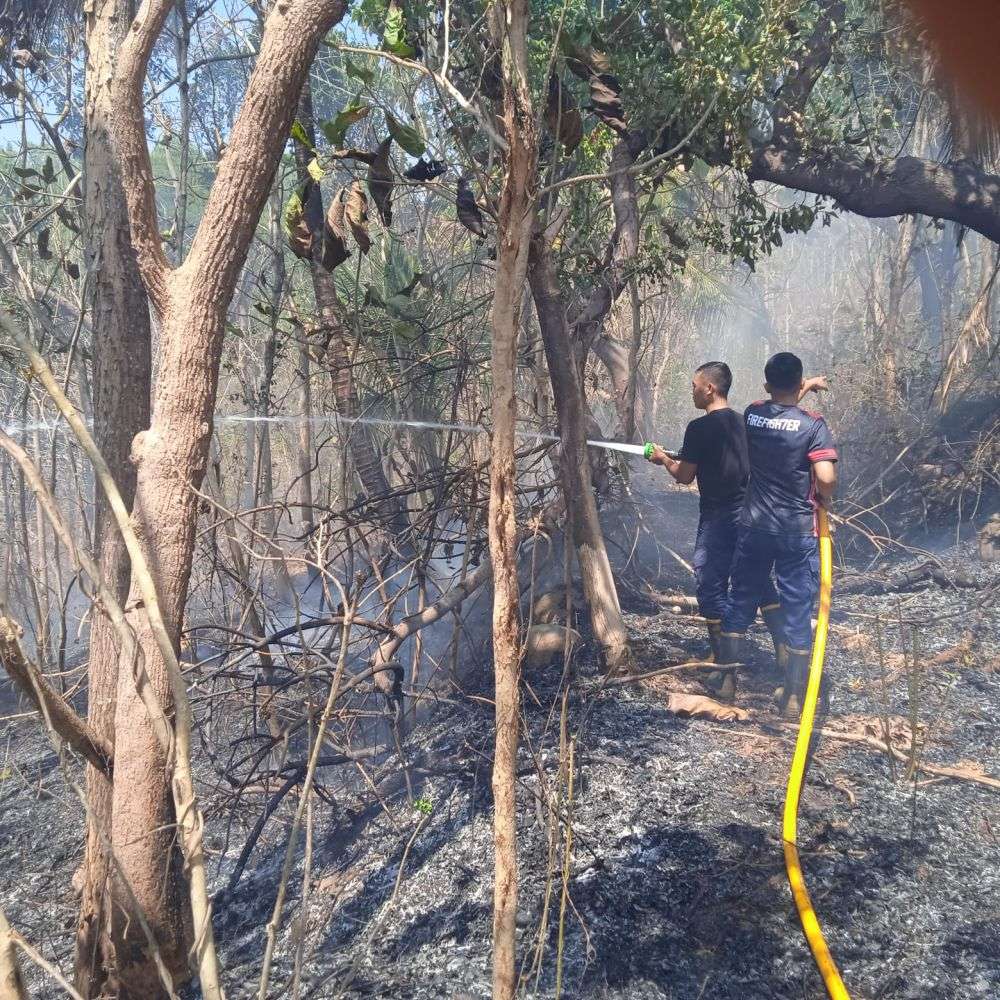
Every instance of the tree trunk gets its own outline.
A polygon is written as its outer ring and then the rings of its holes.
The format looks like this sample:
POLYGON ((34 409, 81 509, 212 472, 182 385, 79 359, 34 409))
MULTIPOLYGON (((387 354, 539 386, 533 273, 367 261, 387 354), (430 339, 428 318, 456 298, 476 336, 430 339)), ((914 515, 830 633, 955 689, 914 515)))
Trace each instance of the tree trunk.
POLYGON ((614 389, 616 407, 622 426, 625 440, 632 441, 636 435, 644 442, 654 439, 653 416, 655 412, 654 393, 647 378, 639 368, 633 343, 627 346, 605 334, 594 340, 591 353, 605 366, 614 389), (628 432, 631 423, 634 434, 628 432), (631 422, 629 416, 631 410, 631 422))
MULTIPOLYGON (((359 415, 359 406, 353 376, 352 342, 343 322, 342 307, 338 297, 334 276, 322 266, 322 239, 314 238, 316 253, 310 264, 312 283, 319 316, 324 358, 328 368, 338 413, 343 418, 351 419, 359 415)), ((347 424, 348 449, 366 498, 377 501, 374 512, 389 529, 393 538, 402 540, 408 528, 406 512, 398 498, 390 495, 391 490, 369 429, 365 426, 347 424)), ((308 83, 303 88, 297 118, 303 125, 312 143, 315 138, 311 92, 308 83)), ((300 143, 295 142, 298 179, 301 185, 309 179, 308 165, 313 153, 300 143)))
POLYGON ((886 400, 892 409, 898 409, 902 404, 901 388, 897 357, 900 333, 905 329, 902 312, 909 271, 917 230, 916 216, 904 216, 899 222, 897 244, 889 251, 886 313, 872 354, 879 359, 883 369, 886 400))
MULTIPOLYGON (((253 72, 186 260, 175 270, 167 264, 159 231, 142 102, 146 66, 174 0, 147 0, 118 58, 111 125, 122 166, 133 241, 144 284, 161 319, 160 352, 150 428, 137 436, 131 452, 138 478, 132 524, 151 569, 166 630, 176 652, 191 572, 199 507, 198 493, 207 467, 227 312, 293 120, 299 94, 322 37, 344 15, 344 0, 296 0, 270 7, 253 72)), ((170 784, 170 768, 135 686, 129 664, 121 665, 115 719, 117 762, 112 810, 112 840, 129 892, 116 878, 114 922, 124 942, 117 955, 121 997, 156 999, 165 994, 134 914, 139 905, 174 978, 186 978, 186 955, 191 940, 170 784)), ((139 582, 134 576, 127 608, 144 660, 150 690, 168 713, 172 704, 169 669, 144 612, 139 582)), ((204 864, 198 841, 186 838, 187 861, 200 876, 204 864)))
MULTIPOLYGON (((86 9, 86 46, 84 186, 84 223, 93 294, 91 302, 94 437, 114 476, 125 503, 131 507, 137 478, 129 457, 132 438, 149 424, 151 361, 149 307, 129 238, 129 227, 122 182, 108 131, 113 64, 134 12, 132 0, 98 0, 86 9)), ((110 861, 106 847, 111 838, 112 784, 106 773, 92 766, 87 768, 87 793, 90 812, 83 866, 83 888, 77 929, 75 975, 76 989, 87 998, 103 994, 116 959, 111 939, 108 886, 110 861)), ((88 720, 91 730, 113 748, 119 659, 118 643, 108 616, 94 605, 88 668, 88 720)), ((104 492, 97 488, 95 502, 95 548, 101 575, 121 605, 129 591, 130 561, 104 492)))
POLYGON ((308 344, 304 343, 299 347, 299 372, 302 384, 300 393, 301 419, 297 432, 298 495, 300 507, 300 517, 306 530, 311 531, 314 523, 312 475, 313 467, 313 433, 312 420, 313 414, 311 376, 311 353, 308 344))
POLYGON ((529 17, 528 0, 505 0, 493 10, 493 37, 502 54, 503 88, 503 120, 508 146, 497 230, 498 253, 492 316, 492 456, 488 532, 493 571, 494 595, 492 628, 495 678, 495 751, 493 775, 495 873, 493 935, 493 995, 496 1000, 513 1000, 516 990, 516 921, 518 884, 516 802, 516 776, 519 735, 519 594, 516 557, 516 474, 515 451, 517 342, 534 213, 531 193, 536 173, 536 136, 528 76, 527 33, 529 17))
POLYGON ((609 667, 615 670, 626 670, 631 662, 627 631, 623 620, 591 483, 591 472, 586 443, 586 417, 583 384, 561 298, 552 258, 542 235, 532 240, 529 278, 544 343, 562 442, 561 476, 570 526, 579 564, 584 592, 590 611, 592 627, 609 667))

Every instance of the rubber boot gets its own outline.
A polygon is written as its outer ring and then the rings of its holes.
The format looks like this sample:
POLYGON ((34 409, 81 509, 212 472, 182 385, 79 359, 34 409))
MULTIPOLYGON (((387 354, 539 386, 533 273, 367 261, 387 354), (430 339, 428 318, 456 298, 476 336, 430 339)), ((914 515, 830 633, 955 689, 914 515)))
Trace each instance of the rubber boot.
POLYGON ((706 619, 706 625, 709 636, 712 660, 716 663, 720 663, 721 625, 721 620, 711 619, 706 619))
MULTIPOLYGON (((717 700, 730 703, 735 700, 736 692, 736 667, 730 667, 708 672, 704 681, 705 685, 717 700)), ((719 641, 719 653, 715 661, 721 665, 739 663, 742 635, 720 632, 719 641)))
POLYGON ((811 652, 789 649, 787 665, 782 686, 777 689, 774 696, 780 713, 786 719, 794 720, 800 717, 805 698, 809 675, 811 652))
POLYGON ((780 603, 762 608, 761 613, 773 641, 776 665, 783 675, 788 665, 788 649, 784 629, 784 613, 780 603))

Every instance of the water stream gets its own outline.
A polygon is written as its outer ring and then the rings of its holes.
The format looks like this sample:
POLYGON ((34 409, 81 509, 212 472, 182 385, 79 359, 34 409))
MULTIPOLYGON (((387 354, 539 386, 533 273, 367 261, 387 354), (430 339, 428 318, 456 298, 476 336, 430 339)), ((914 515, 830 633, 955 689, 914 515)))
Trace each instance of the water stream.
MULTIPOLYGON (((281 424, 327 424, 331 423, 354 424, 381 427, 400 427, 478 435, 490 435, 490 429, 479 425, 370 417, 333 417, 321 416, 308 418, 295 415, 264 416, 248 414, 220 414, 215 417, 216 424, 254 424, 258 423, 281 424)), ((61 423, 36 422, 23 425, 7 425, 3 430, 9 435, 38 432, 56 433, 64 430, 61 423)), ((643 456, 645 445, 612 441, 588 440, 587 444, 593 447, 636 455, 643 456)), ((538 431, 516 431, 516 436, 522 439, 556 442, 560 440, 558 436, 538 431)))

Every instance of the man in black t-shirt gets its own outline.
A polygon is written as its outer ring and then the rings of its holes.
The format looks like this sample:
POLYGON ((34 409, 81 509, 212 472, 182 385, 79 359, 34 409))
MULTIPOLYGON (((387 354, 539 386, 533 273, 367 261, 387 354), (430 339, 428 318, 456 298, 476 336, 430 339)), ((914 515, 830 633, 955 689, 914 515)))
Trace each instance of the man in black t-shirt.
MULTIPOLYGON (((688 424, 679 458, 672 458, 660 448, 654 451, 649 461, 662 465, 682 485, 697 480, 700 497, 700 516, 693 561, 699 610, 707 625, 713 657, 718 663, 722 617, 728 594, 730 572, 749 473, 749 462, 744 421, 727 404, 733 376, 727 364, 716 361, 701 365, 693 375, 692 396, 695 407, 706 413, 688 424)), ((758 602, 773 639, 779 666, 784 667, 784 645, 780 604, 775 589, 771 586, 762 589, 758 602)), ((734 678, 730 670, 705 675, 707 685, 724 698, 735 695, 734 678)))
POLYGON ((754 618, 760 593, 770 593, 773 566, 785 619, 784 629, 788 647, 788 661, 783 686, 775 693, 782 713, 791 718, 799 714, 806 686, 812 642, 811 613, 818 589, 819 575, 816 517, 817 503, 829 504, 836 482, 837 453, 830 430, 822 416, 798 406, 804 386, 801 361, 793 354, 782 352, 771 357, 764 370, 770 399, 751 404, 745 411, 750 477, 731 574, 732 584, 722 623, 721 663, 739 662, 739 642, 754 618))

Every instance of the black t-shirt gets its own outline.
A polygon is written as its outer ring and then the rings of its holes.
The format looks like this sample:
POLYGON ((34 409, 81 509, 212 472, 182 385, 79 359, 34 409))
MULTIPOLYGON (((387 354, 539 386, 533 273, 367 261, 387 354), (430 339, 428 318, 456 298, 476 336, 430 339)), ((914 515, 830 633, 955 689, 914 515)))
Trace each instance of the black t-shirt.
POLYGON ((824 460, 837 461, 837 455, 832 434, 823 417, 796 405, 759 401, 746 408, 745 415, 750 467, 750 481, 742 517, 742 524, 773 534, 816 534, 816 505, 812 463, 824 460))
POLYGON ((707 413, 690 422, 685 432, 680 458, 697 466, 696 477, 700 494, 700 508, 703 513, 712 513, 728 509, 739 509, 743 503, 749 470, 749 463, 744 422, 736 412, 727 407, 707 413))

